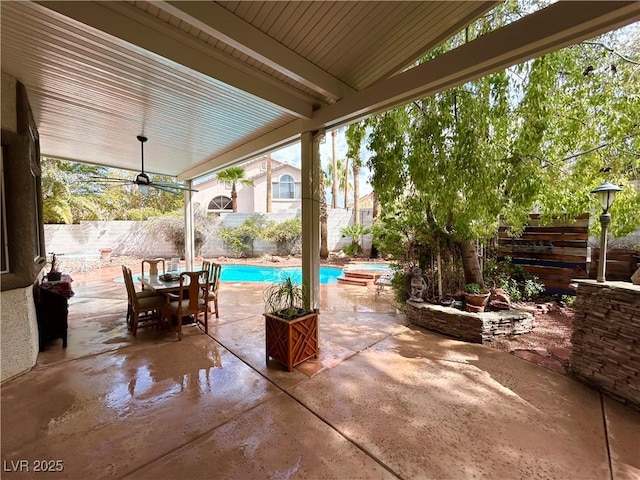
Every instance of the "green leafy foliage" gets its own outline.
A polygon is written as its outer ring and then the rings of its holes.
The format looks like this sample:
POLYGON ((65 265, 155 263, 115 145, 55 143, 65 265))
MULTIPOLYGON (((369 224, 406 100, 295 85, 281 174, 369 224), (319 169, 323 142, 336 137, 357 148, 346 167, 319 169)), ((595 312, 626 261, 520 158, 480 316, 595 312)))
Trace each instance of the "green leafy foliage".
POLYGON ((532 300, 541 294, 545 289, 544 284, 540 282, 538 277, 529 273, 520 265, 512 263, 511 259, 507 257, 503 260, 499 261, 488 259, 485 263, 485 278, 490 285, 504 289, 509 295, 512 301, 528 301, 532 300))
POLYGON ((302 285, 298 285, 293 282, 290 276, 286 276, 278 283, 269 286, 264 293, 265 311, 290 321, 307 313, 305 308, 306 302, 306 297, 304 289, 302 285))
POLYGON ((286 220, 280 223, 272 221, 268 223, 260 233, 260 237, 265 240, 276 243, 277 251, 279 255, 296 255, 301 252, 302 232, 302 228, 300 218, 295 218, 286 220))
POLYGON ((472 294, 479 294, 483 293, 482 289, 479 284, 475 283, 470 283, 466 284, 464 289, 465 293, 472 294))
POLYGON ((246 219, 244 223, 240 226, 235 228, 231 227, 224 228, 220 233, 220 237, 223 241, 232 251, 234 255, 238 258, 245 256, 253 251, 253 244, 254 240, 260 237, 261 231, 265 223, 263 215, 252 215, 246 219))
MULTIPOLYGON (((135 174, 129 171, 120 170, 43 157, 42 161, 43 223, 77 223, 83 220, 145 220, 163 215, 183 208, 184 200, 182 195, 177 195, 151 188, 144 195, 136 185, 116 185, 97 182, 91 177, 116 178, 134 178, 135 174)), ((177 182, 173 177, 154 175, 152 180, 162 182, 177 182)))
POLYGON ((341 229, 341 233, 343 237, 351 237, 351 244, 343 249, 344 252, 349 255, 353 255, 362 251, 361 240, 363 235, 371 233, 371 229, 360 224, 353 224, 348 226, 341 229))
MULTIPOLYGON (((540 210, 542 224, 554 217, 572 218, 585 212, 600 213, 598 203, 591 190, 607 179, 623 188, 611 211, 613 219, 611 231, 614 236, 628 234, 640 225, 640 192, 632 185, 640 176, 640 135, 638 131, 640 112, 640 80, 637 74, 640 46, 615 32, 590 42, 575 45, 421 100, 366 120, 372 186, 377 193, 386 217, 375 230, 374 244, 400 257, 419 258, 418 252, 445 239, 462 244, 493 238, 499 226, 498 217, 503 216, 515 236, 521 232, 534 208, 540 210)), ((425 61, 501 25, 523 5, 507 2, 429 55, 425 61)), ((593 222, 592 234, 598 234, 599 222, 593 222)), ((473 261, 473 255, 462 256, 464 262, 473 261)))
POLYGON ((231 191, 232 207, 233 213, 237 212, 237 185, 238 183, 249 186, 254 186, 253 181, 245 177, 245 172, 243 168, 239 167, 230 167, 225 170, 217 174, 217 178, 221 181, 228 182, 232 185, 231 191))

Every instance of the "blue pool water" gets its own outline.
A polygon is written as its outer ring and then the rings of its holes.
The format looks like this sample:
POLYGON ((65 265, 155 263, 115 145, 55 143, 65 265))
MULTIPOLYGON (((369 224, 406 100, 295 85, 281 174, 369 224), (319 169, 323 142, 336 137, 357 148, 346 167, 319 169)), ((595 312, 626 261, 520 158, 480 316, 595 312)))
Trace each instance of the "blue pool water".
MULTIPOLYGON (((240 265, 223 265, 221 273, 221 281, 230 282, 262 282, 275 283, 287 276, 291 277, 293 282, 299 284, 302 282, 302 273, 300 267, 286 267, 282 268, 274 267, 250 266, 240 265)), ((321 284, 332 283, 336 283, 338 278, 342 273, 341 269, 328 267, 320 267, 320 280, 321 284)))
MULTIPOLYGON (((221 272, 221 281, 228 282, 257 282, 276 283, 287 276, 291 276, 293 282, 299 285, 302 281, 302 273, 300 267, 284 267, 280 268, 276 267, 249 266, 243 265, 223 265, 221 272)), ((342 270, 338 268, 326 267, 320 267, 320 284, 337 283, 337 278, 342 274, 342 270)), ((114 280, 119 283, 123 283, 123 278, 120 277, 114 280)))

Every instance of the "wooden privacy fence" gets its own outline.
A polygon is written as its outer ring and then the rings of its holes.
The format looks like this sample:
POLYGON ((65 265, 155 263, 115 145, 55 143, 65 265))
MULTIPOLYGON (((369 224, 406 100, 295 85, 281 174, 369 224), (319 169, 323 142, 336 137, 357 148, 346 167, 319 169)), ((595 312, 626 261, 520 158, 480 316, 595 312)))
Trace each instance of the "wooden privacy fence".
MULTIPOLYGON (((606 280, 611 281, 623 281, 630 282, 631 277, 638 267, 640 263, 640 250, 628 249, 607 249, 607 254, 605 276, 606 280)), ((589 278, 596 279, 599 266, 599 260, 600 248, 593 248, 591 256, 591 264, 589 272, 589 278)))
POLYGON ((587 249, 589 214, 584 214, 572 221, 556 219, 550 226, 540 226, 539 215, 532 214, 528 225, 521 236, 516 238, 509 237, 506 232, 508 226, 500 226, 498 240, 498 258, 510 257, 513 263, 521 265, 530 273, 537 276, 546 287, 546 293, 555 294, 576 294, 570 286, 571 279, 588 277, 587 249))

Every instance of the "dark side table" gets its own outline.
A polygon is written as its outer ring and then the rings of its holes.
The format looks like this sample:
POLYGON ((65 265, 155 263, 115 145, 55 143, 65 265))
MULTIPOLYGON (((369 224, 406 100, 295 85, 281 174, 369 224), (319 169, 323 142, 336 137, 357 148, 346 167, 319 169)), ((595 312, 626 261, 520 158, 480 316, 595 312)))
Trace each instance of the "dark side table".
POLYGON ((48 282, 50 281, 43 281, 38 288, 35 301, 39 334, 39 352, 44 351, 46 343, 61 337, 63 349, 67 347, 68 309, 68 299, 74 295, 71 285, 72 280, 69 275, 63 275, 60 281, 48 282))

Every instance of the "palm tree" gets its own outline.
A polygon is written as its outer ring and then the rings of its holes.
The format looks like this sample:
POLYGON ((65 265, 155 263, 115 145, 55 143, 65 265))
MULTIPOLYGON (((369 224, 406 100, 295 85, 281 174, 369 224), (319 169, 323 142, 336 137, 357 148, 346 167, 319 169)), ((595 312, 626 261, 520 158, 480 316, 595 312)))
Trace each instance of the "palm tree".
POLYGON ((325 188, 331 183, 330 180, 322 169, 320 173, 321 177, 320 202, 320 259, 327 259, 329 254, 328 249, 328 233, 327 222, 328 218, 326 196, 326 192, 325 188))
POLYGON ((231 197, 232 209, 233 213, 237 213, 237 191, 236 187, 237 183, 250 186, 255 186, 252 180, 245 178, 245 172, 243 168, 239 167, 230 167, 225 170, 217 174, 218 181, 229 182, 232 184, 231 197))
MULTIPOLYGON (((361 165, 360 147, 364 139, 365 130, 364 123, 362 122, 347 126, 346 136, 348 147, 347 158, 351 158, 352 162, 353 178, 354 210, 354 223, 359 225, 359 177, 361 165)), ((345 192, 345 204, 347 196, 345 192)))
MULTIPOLYGON (((336 161, 336 166, 335 170, 338 179, 336 197, 336 201, 340 192, 345 190, 345 178, 348 177, 348 173, 346 170, 345 163, 341 158, 336 161), (345 176, 345 171, 347 174, 345 176)), ((334 172, 333 164, 329 163, 326 176, 329 178, 333 178, 334 172)), ((348 188, 352 187, 349 183, 348 188)), ((346 202, 344 208, 346 208, 347 206, 346 202)))
POLYGON ((272 159, 270 153, 266 157, 266 212, 271 214, 272 208, 272 159))
POLYGON ((71 224, 79 220, 98 220, 101 216, 100 196, 105 189, 103 185, 90 184, 87 180, 90 176, 103 176, 106 171, 105 167, 100 167, 44 157, 41 164, 42 168, 43 223, 60 223, 71 224))
POLYGON ((332 202, 331 207, 336 210, 337 207, 337 202, 339 183, 338 178, 338 174, 336 150, 336 143, 337 130, 332 130, 332 162, 330 170, 332 174, 331 177, 331 184, 332 202))

